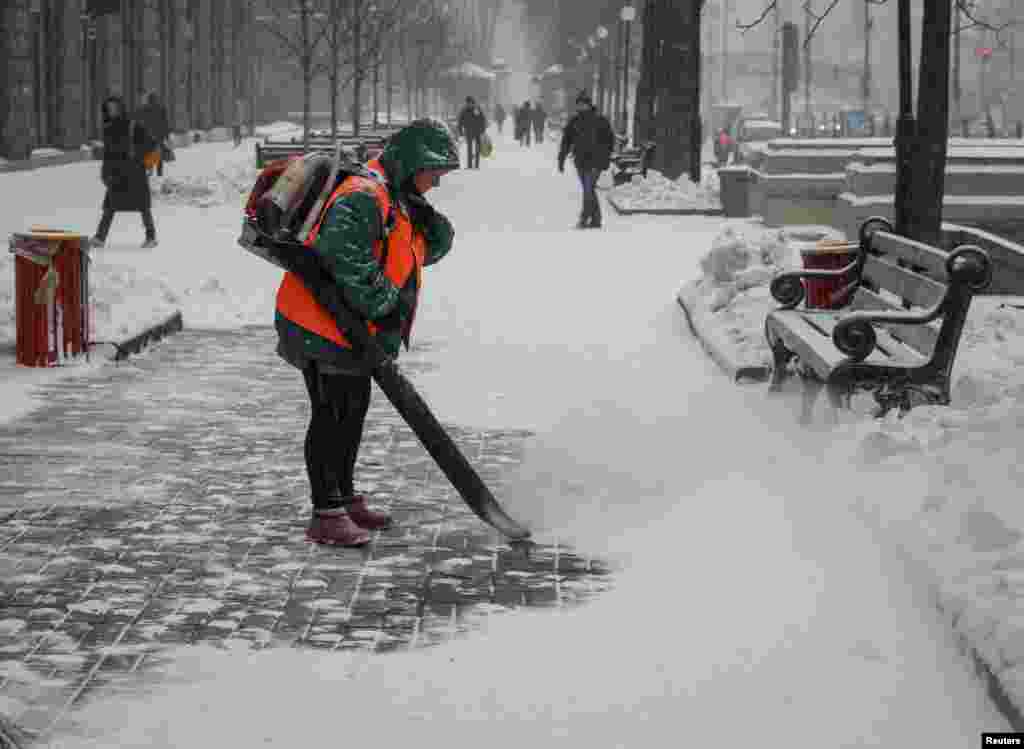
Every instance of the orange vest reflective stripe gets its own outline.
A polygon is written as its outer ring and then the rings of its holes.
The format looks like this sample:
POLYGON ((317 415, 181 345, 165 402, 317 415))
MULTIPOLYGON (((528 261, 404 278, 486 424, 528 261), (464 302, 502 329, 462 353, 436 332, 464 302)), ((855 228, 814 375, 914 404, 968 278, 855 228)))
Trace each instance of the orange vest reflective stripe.
MULTIPOLYGON (((383 243, 388 242, 383 274, 399 289, 404 287, 411 274, 415 274, 417 298, 421 284, 421 273, 426 255, 426 244, 424 236, 415 230, 407 215, 402 210, 394 210, 395 223, 389 234, 375 243, 373 253, 378 260, 385 256, 383 243)), ((290 272, 286 272, 277 293, 276 310, 289 320, 307 330, 347 348, 352 345, 339 329, 332 316, 319 303, 298 277, 290 272)), ((391 200, 384 185, 372 179, 359 176, 350 176, 341 183, 328 200, 320 220, 311 232, 305 243, 310 253, 318 236, 323 219, 338 198, 359 191, 372 193, 377 201, 382 225, 391 208, 391 200)), ((367 165, 372 171, 383 172, 378 162, 372 161, 367 165)), ((378 327, 369 321, 367 325, 370 334, 376 334, 378 327)))

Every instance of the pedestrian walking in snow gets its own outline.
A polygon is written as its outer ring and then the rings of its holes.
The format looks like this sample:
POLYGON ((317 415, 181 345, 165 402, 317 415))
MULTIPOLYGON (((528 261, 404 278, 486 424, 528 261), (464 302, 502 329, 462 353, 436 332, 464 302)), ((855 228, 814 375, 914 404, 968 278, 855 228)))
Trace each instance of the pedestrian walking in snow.
POLYGON ((494 117, 496 123, 500 135, 503 131, 503 125, 506 118, 506 112, 500 102, 495 106, 494 117))
POLYGON ((596 193, 596 185, 601 173, 609 167, 615 140, 614 132, 608 119, 596 110, 589 95, 584 90, 576 98, 577 110, 564 129, 558 156, 558 170, 564 173, 564 163, 568 155, 572 153, 582 189, 582 208, 577 228, 600 228, 602 224, 600 203, 596 193))
MULTIPOLYGON (((437 262, 449 252, 455 234, 449 220, 429 204, 424 196, 448 172, 459 167, 457 146, 448 127, 438 120, 417 120, 393 135, 379 158, 366 164, 372 176, 351 175, 334 191, 305 245, 320 256, 355 311, 368 321, 367 328, 387 354, 396 358, 403 342, 408 347, 421 286, 421 267, 437 262)), ((356 491, 353 474, 370 400, 372 365, 354 349, 332 318, 294 274, 286 273, 276 296, 276 327, 279 337, 278 354, 303 372, 312 412, 303 447, 314 509, 305 537, 316 543, 361 546, 369 541, 369 531, 389 527, 389 515, 369 509, 367 496, 356 491)))
POLYGON ((532 108, 530 102, 526 100, 519 110, 519 118, 517 122, 518 139, 519 139, 521 146, 529 147, 531 144, 531 135, 533 127, 533 117, 532 108))
POLYGON ((141 247, 150 248, 157 246, 156 231, 151 209, 151 194, 144 158, 147 149, 152 143, 152 138, 141 123, 126 116, 122 98, 112 95, 103 102, 102 109, 104 122, 103 131, 104 145, 101 178, 106 189, 100 222, 92 242, 96 247, 104 246, 115 212, 140 212, 145 230, 145 240, 141 247))
POLYGON ((534 129, 535 137, 537 143, 543 143, 543 135, 546 124, 547 114, 539 101, 533 109, 532 116, 532 124, 534 129))
POLYGON ((232 132, 233 134, 234 148, 238 148, 241 144, 243 139, 242 136, 243 121, 244 117, 243 112, 243 104, 241 100, 236 101, 235 111, 232 132))
POLYGON ((719 167, 726 165, 730 155, 733 151, 735 146, 735 141, 725 128, 721 128, 715 140, 714 147, 714 151, 719 167))
POLYGON ((166 140, 170 133, 169 117, 166 109, 155 92, 151 92, 146 97, 146 103, 134 114, 134 119, 142 125, 150 139, 146 147, 146 152, 154 154, 156 176, 163 176, 164 158, 167 148, 166 140))
POLYGON ((472 96, 466 96, 465 105, 460 112, 457 123, 459 135, 465 138, 467 146, 467 169, 480 169, 480 155, 481 139, 487 127, 486 117, 480 107, 472 96))

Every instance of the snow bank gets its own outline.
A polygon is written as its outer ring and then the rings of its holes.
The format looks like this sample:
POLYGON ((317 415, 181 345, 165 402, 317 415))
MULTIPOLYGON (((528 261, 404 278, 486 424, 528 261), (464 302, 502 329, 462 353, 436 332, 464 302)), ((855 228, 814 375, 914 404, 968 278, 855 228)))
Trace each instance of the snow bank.
POLYGON ((244 197, 248 195, 255 181, 259 171, 254 164, 247 162, 236 162, 217 169, 213 174, 179 175, 168 172, 166 176, 152 178, 151 187, 155 199, 178 205, 188 205, 198 207, 204 207, 227 204, 238 205, 244 197))
POLYGON ((717 197, 718 190, 717 175, 713 170, 705 170, 702 184, 696 184, 685 175, 674 182, 655 170, 649 170, 646 178, 639 175, 634 176, 631 182, 612 188, 609 194, 622 209, 692 209, 715 208, 719 205, 717 197))
MULTIPOLYGON (((973 301, 953 373, 952 406, 917 407, 901 420, 895 413, 883 420, 870 419, 871 396, 863 394, 855 398, 853 411, 843 413, 829 440, 839 459, 852 460, 860 466, 858 503, 866 518, 903 548, 925 569, 937 592, 938 603, 957 633, 976 650, 1019 709, 1024 710, 1024 512, 1018 490, 1024 481, 1020 447, 1024 437, 1024 311, 1003 306, 1007 299, 980 297, 973 301)), ((820 235, 823 228, 769 230, 748 224, 726 226, 701 261, 702 278, 683 287, 690 299, 698 298, 704 318, 746 358, 771 362, 763 331, 764 316, 776 306, 766 287, 775 271, 795 263, 797 243, 820 235)))

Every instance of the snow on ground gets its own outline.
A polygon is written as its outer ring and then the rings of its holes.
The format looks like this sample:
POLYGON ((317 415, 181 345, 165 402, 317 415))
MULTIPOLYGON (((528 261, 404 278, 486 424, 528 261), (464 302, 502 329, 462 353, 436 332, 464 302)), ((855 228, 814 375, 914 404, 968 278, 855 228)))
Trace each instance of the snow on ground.
MULTIPOLYGON (((846 415, 832 437, 837 452, 848 454, 852 440, 858 457, 873 467, 857 479, 865 486, 857 502, 874 523, 896 537, 927 568, 941 605, 957 631, 976 648, 1020 709, 1024 709, 1024 514, 1019 502, 1021 446, 1024 434, 1024 311, 1005 306, 1013 298, 979 297, 973 301, 953 371, 951 407, 918 407, 902 420, 893 415, 879 422, 865 417, 874 401, 863 395, 855 404, 858 415, 846 415), (910 472, 920 479, 899 492, 893 488, 910 472)), ((765 315, 777 306, 768 293, 767 282, 780 267, 798 264, 797 244, 777 230, 768 230, 750 222, 723 230, 702 260, 702 278, 685 284, 683 292, 698 300, 704 322, 748 360, 772 361, 762 330, 765 315), (782 238, 786 248, 773 263, 764 263, 764 247, 782 238), (743 282, 752 276, 761 282, 751 285, 743 282)))
MULTIPOLYGON (((451 174, 431 199, 452 218, 459 236, 451 256, 427 271, 415 338, 435 344, 427 355, 440 366, 417 379, 423 393, 441 419, 466 425, 533 430, 524 461, 500 498, 512 512, 529 520, 539 533, 613 562, 619 570, 616 587, 586 607, 485 618, 480 633, 439 647, 381 656, 351 653, 177 651, 159 682, 85 708, 79 732, 52 747, 287 747, 320 744, 326 736, 390 747, 431 738, 452 747, 523 746, 653 747, 751 741, 795 747, 924 745, 954 749, 976 743, 979 732, 1004 728, 930 599, 930 570, 904 554, 903 538, 874 522, 860 495, 873 474, 849 455, 863 444, 860 435, 798 429, 786 400, 769 402, 761 391, 737 389, 718 373, 689 335, 674 300, 675 284, 699 274, 699 260, 721 230, 716 218, 608 217, 602 232, 573 230, 579 197, 575 175, 554 175, 554 144, 528 150, 496 137, 497 154, 478 171, 451 174)), ((238 297, 244 285, 269 308, 245 307, 254 323, 267 318, 274 287, 245 265, 226 228, 231 210, 178 205, 174 210, 183 229, 173 247, 176 265, 145 254, 145 270, 172 285, 211 274, 238 297), (206 231, 203 242, 183 241, 206 231)), ((900 497, 924 491, 923 469, 877 477, 900 497)))

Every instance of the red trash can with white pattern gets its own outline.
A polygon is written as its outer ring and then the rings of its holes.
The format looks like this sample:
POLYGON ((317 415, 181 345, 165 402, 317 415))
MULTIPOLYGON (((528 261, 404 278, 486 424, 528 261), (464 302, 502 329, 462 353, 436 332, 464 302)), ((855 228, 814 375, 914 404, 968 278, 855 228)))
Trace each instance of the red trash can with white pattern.
POLYGON ((88 352, 90 328, 88 269, 89 238, 73 232, 34 228, 29 232, 11 234, 9 251, 15 255, 16 359, 18 364, 34 367, 58 366, 68 359, 88 352))

